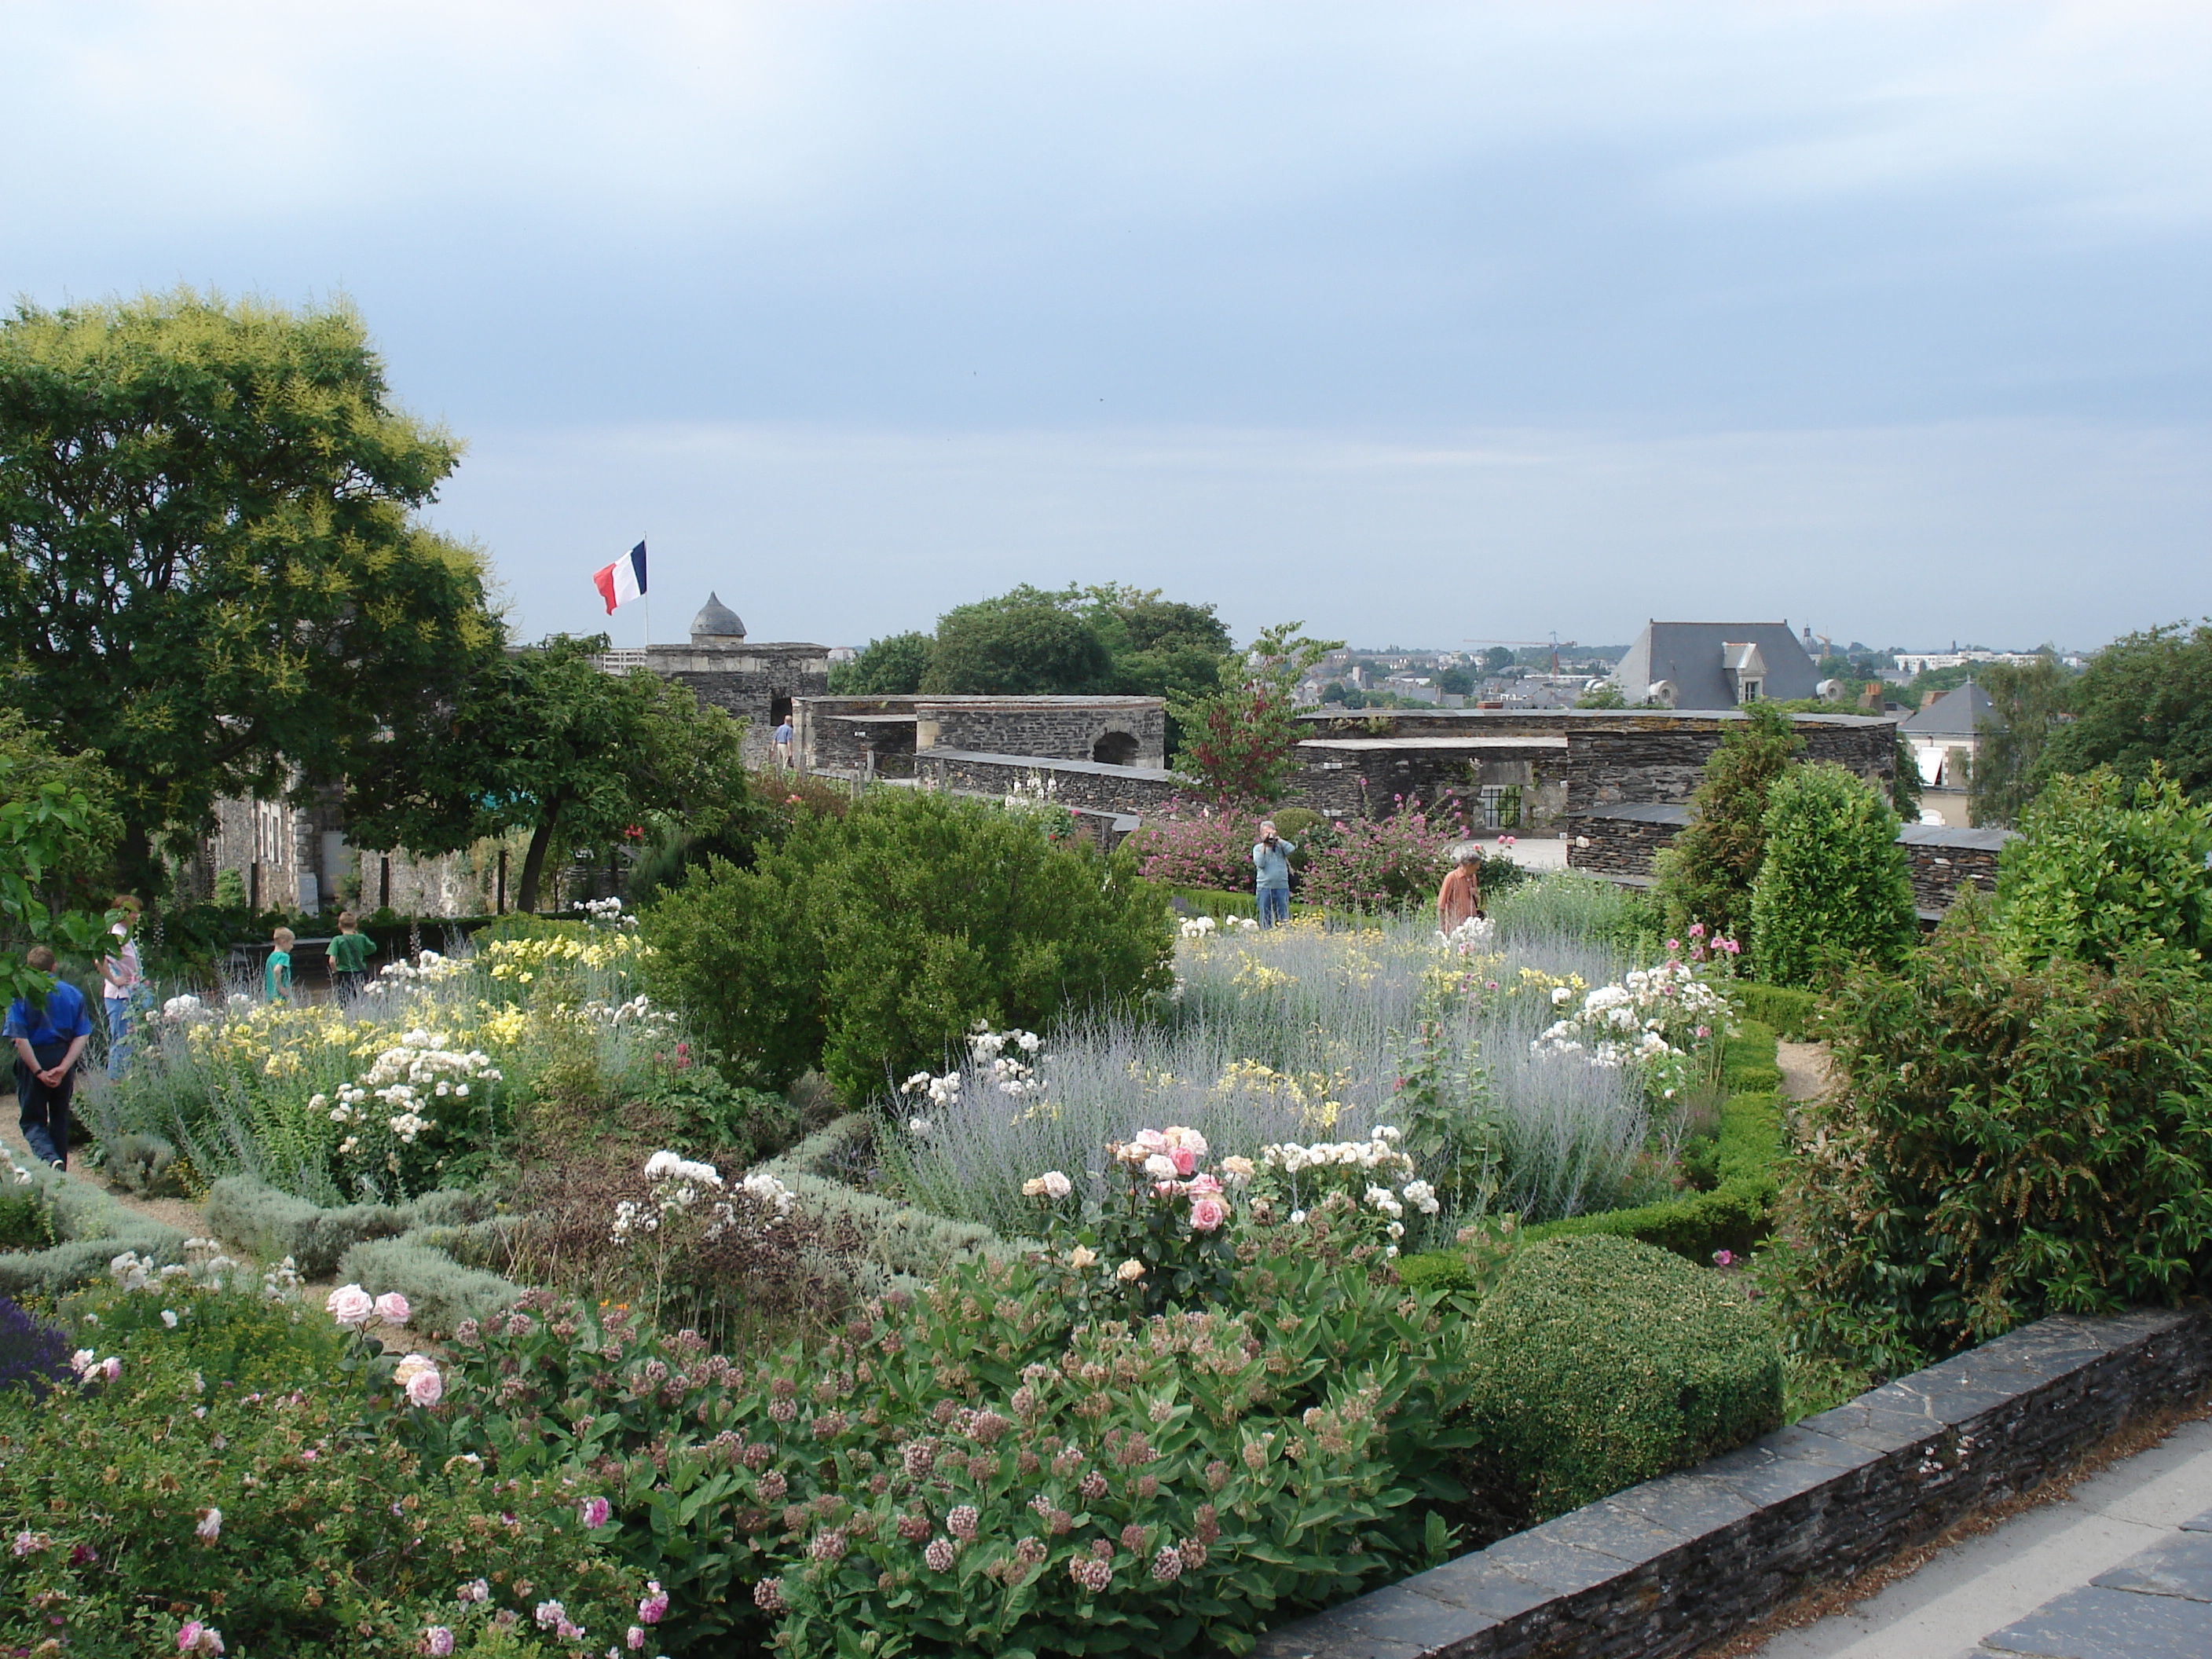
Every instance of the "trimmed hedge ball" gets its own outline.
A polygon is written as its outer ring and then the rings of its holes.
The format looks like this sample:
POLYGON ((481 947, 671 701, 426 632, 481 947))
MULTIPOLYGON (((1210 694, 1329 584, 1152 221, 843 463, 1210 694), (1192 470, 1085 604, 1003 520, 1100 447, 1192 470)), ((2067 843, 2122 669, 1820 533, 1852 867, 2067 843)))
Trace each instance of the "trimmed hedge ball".
POLYGON ((1523 1249, 1474 1317, 1475 1383, 1468 1413, 1476 1439, 1470 1457, 1474 1484, 1538 1522, 1735 1448, 1780 1425, 1783 1402, 1783 1359, 1772 1330, 1728 1279, 1662 1249, 1618 1237, 1595 1235, 1538 1243, 1523 1249))

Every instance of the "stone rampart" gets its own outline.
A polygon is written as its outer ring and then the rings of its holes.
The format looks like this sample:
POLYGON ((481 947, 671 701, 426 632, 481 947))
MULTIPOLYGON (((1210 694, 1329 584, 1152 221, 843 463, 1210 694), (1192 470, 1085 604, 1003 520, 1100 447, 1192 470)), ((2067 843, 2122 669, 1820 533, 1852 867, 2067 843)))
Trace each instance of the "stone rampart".
POLYGON ((1053 799, 1063 805, 1091 812, 1137 817, 1157 812, 1176 793, 1176 781, 1167 770, 1079 761, 958 750, 938 747, 916 751, 916 779, 922 785, 999 799, 1041 780, 1048 783, 1053 799))

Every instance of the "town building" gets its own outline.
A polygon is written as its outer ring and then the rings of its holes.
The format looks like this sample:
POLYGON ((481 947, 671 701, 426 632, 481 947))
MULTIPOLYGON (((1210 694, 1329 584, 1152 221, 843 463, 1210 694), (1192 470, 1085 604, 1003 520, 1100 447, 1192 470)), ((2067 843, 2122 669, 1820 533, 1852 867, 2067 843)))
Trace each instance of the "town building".
POLYGON ((1970 680, 1947 693, 1933 694, 1924 706, 1899 722, 1899 733, 1910 750, 1922 782, 1922 823, 1970 828, 1968 798, 1971 769, 1978 755, 1981 726, 1994 719, 1994 702, 1983 687, 1970 680))
POLYGON ((1629 704, 1651 703, 1683 711, 1734 708, 1757 700, 1787 701, 1815 696, 1818 678, 1814 661, 1786 623, 1691 623, 1652 621, 1631 647, 1613 676, 1629 704))

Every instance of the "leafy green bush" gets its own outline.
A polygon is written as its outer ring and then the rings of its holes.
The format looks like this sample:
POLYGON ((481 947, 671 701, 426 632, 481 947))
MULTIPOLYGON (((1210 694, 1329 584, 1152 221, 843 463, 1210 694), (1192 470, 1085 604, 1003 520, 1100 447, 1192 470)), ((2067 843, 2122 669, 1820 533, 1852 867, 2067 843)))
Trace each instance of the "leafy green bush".
POLYGON ((0 1511, 12 1517, 13 1547, 0 1553, 0 1647, 28 1654, 47 1642, 93 1655, 179 1651, 195 1623, 216 1631, 229 1652, 395 1658, 422 1652, 431 1629, 449 1630, 456 1655, 538 1652, 495 1626, 495 1616, 538 1638, 537 1606, 550 1601, 594 1638, 618 1642, 642 1586, 622 1579, 579 1519, 574 1490, 552 1478, 495 1479, 480 1464, 430 1464, 369 1428, 391 1388, 391 1363, 333 1358, 327 1317, 289 1304, 274 1309, 257 1296, 165 1285, 136 1293, 143 1318, 106 1296, 86 1304, 77 1338, 117 1370, 36 1401, 24 1389, 0 1389, 0 1511), (455 1588, 482 1579, 484 1600, 457 1602, 455 1588), (224 1369, 237 1362, 240 1378, 268 1374, 272 1386, 245 1388, 224 1369), (258 1331, 266 1360, 257 1371, 246 1331, 258 1331), (294 1312, 320 1328, 311 1342, 289 1321, 294 1312), (173 1329, 157 1316, 162 1308, 179 1316, 173 1329))
POLYGON ((0 1252, 0 1294, 52 1297, 103 1276, 112 1257, 130 1250, 158 1262, 174 1262, 181 1258, 185 1234, 123 1205, 91 1183, 39 1164, 27 1170, 44 1206, 46 1223, 58 1242, 45 1249, 0 1252))
POLYGON ((70 1295, 60 1304, 61 1316, 82 1344, 122 1357, 127 1373, 166 1354, 185 1350, 209 1385, 217 1390, 289 1390, 304 1376, 331 1373, 345 1351, 344 1334, 328 1316, 295 1298, 252 1293, 252 1275, 240 1272, 232 1288, 213 1287, 189 1278, 157 1279, 143 1288, 128 1291, 110 1281, 70 1295))
POLYGON ((300 1272, 310 1279, 328 1277, 351 1248, 366 1241, 395 1237, 423 1226, 462 1224, 487 1216, 494 1207, 490 1195, 452 1189, 438 1189, 403 1205, 363 1204, 325 1208, 278 1190, 252 1176, 230 1176, 216 1182, 210 1190, 204 1216, 212 1233, 247 1247, 267 1261, 290 1257, 300 1272))
POLYGON ((1442 1462, 1461 1437, 1446 1422, 1465 1394, 1464 1330, 1443 1291, 1414 1293, 1364 1266, 1266 1253, 1242 1268, 1219 1310, 1075 1328, 1055 1269, 1024 1261, 958 1267, 915 1302, 898 1294, 866 1306, 828 1342, 792 1346, 738 1370, 685 1334, 663 1341, 613 1306, 593 1311, 531 1292, 512 1315, 459 1333, 454 1412, 409 1422, 427 1466, 468 1451, 498 1455, 502 1474, 588 1468, 621 1526, 606 1535, 637 1573, 659 1579, 676 1603, 655 1644, 672 1653, 729 1652, 776 1631, 790 1653, 848 1651, 845 1632, 876 1632, 889 1650, 1167 1654, 1248 1650, 1262 1625, 1442 1559, 1448 1533, 1417 1501, 1459 1495, 1442 1462))
POLYGON ((1814 992, 1792 988, 1740 981, 1730 991, 1748 1019, 1761 1023, 1783 1039, 1799 1042, 1817 1040, 1823 1033, 1818 1025, 1820 999, 1814 992))
POLYGON ((1782 1355, 1770 1328, 1727 1277, 1692 1267, 1674 1255, 1623 1239, 1602 1236, 1527 1244, 1472 1319, 1474 1384, 1466 1414, 1474 1437, 1468 1459, 1475 1486, 1538 1521, 1733 1448, 1778 1425, 1782 1410, 1782 1355))
POLYGON ((863 1099, 897 1077, 934 1063, 977 1021, 1045 1029, 1066 1011, 1103 1008, 1167 985, 1171 945, 1164 894, 1137 878, 1131 860, 1050 840, 1032 821, 987 803, 926 791, 883 787, 865 797, 843 819, 811 819, 746 871, 720 863, 694 874, 644 918, 657 981, 690 1010, 708 1045, 778 1087, 817 1063, 847 1099, 863 1099))
POLYGON ((2154 765, 2149 778, 2130 790, 2110 769, 2054 781, 2030 806, 2022 821, 2022 835, 2001 854, 1996 911, 2002 941, 2032 966, 2065 957, 2110 968, 2122 957, 2148 945, 2167 949, 2196 963, 2212 959, 2212 884, 2205 874, 2212 850, 2212 806, 2189 802, 2176 781, 2154 765))
POLYGON ((26 1178, 18 1182, 6 1165, 0 1165, 0 1251, 45 1250, 58 1242, 43 1187, 26 1178))
POLYGON ((1745 708, 1745 722, 1725 732, 1690 800, 1691 821, 1653 860, 1654 891, 1669 932, 1683 935, 1692 922, 1702 921, 1715 933, 1741 939, 1750 933, 1753 885, 1766 853, 1765 821, 1770 790, 1804 745, 1789 715, 1756 702, 1745 708))
POLYGON ((1899 975, 1855 974, 1843 984, 1826 1018, 1843 1086, 1803 1108, 1799 1142, 1784 1158, 1777 1231, 1777 1285, 1804 1344, 1892 1376, 2050 1312, 2105 1312, 2212 1288, 2212 1003, 2196 973, 2160 951, 2121 960, 2111 972, 2060 958, 2027 969, 1986 933, 1944 931, 1899 975))
POLYGON ((1795 766, 1773 781, 1763 823, 1766 850, 1752 887, 1752 957, 1761 978, 1802 986, 1835 972, 1861 953, 1881 967, 1894 967, 1917 937, 1914 902, 1896 815, 1879 793, 1839 765, 1823 762, 1795 766))

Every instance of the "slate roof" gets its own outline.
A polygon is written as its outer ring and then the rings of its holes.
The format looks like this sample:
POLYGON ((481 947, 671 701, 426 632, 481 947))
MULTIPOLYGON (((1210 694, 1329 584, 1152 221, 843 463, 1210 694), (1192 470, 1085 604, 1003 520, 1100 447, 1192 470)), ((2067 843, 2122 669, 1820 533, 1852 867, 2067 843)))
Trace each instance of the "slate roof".
POLYGON ((1791 700, 1814 696, 1817 678, 1815 665, 1786 623, 1676 623, 1651 621, 1622 660, 1615 677, 1631 704, 1647 699, 1652 683, 1668 680, 1679 690, 1674 707, 1685 710, 1728 709, 1738 704, 1724 666, 1729 647, 1755 647, 1755 655, 1739 650, 1735 654, 1741 662, 1763 664, 1762 696, 1768 700, 1791 700))
POLYGON ((1978 722, 1991 716, 1995 705, 1986 691, 1973 681, 1967 681, 1899 723, 1900 733, 1929 736, 1973 736, 1978 729, 1978 722))

